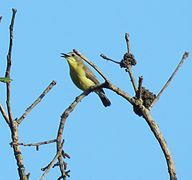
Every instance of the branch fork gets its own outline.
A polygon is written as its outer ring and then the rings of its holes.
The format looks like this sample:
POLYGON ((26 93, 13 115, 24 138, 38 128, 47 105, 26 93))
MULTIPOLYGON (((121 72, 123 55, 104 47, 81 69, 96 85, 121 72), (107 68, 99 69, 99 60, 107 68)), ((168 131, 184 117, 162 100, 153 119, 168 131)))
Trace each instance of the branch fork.
MULTIPOLYGON (((97 66, 75 49, 73 49, 74 54, 75 53, 96 70, 104 80, 104 83, 90 88, 79 95, 75 99, 67 109, 62 113, 58 130, 56 139, 37 143, 23 144, 25 143, 19 143, 18 138, 18 131, 19 125, 26 117, 31 111, 56 84, 53 80, 49 85, 43 92, 25 111, 22 116, 18 119, 14 120, 10 103, 11 91, 10 83, 6 83, 6 95, 7 93, 6 101, 7 113, 0 102, 0 111, 3 117, 10 128, 12 139, 12 143, 10 143, 13 149, 18 168, 20 179, 24 180, 28 180, 30 173, 26 174, 20 146, 35 146, 38 151, 40 145, 48 144, 52 143, 56 143, 57 152, 53 159, 46 167, 41 169, 44 171, 40 179, 43 180, 48 173, 52 167, 59 166, 61 175, 58 179, 62 179, 66 180, 69 175, 70 170, 67 170, 67 163, 63 160, 71 157, 63 151, 64 143, 63 136, 64 128, 67 118, 81 100, 92 92, 98 88, 106 88, 111 90, 126 100, 133 105, 133 109, 136 114, 143 117, 149 126, 151 130, 158 142, 164 154, 167 163, 170 180, 177 180, 176 171, 173 159, 167 145, 165 140, 158 126, 150 114, 150 110, 159 99, 164 90, 166 89, 181 66, 188 57, 190 53, 185 52, 180 62, 170 77, 157 96, 156 96, 142 86, 143 82, 143 77, 139 76, 138 87, 132 71, 132 66, 136 66, 136 61, 133 55, 130 50, 130 37, 128 33, 125 33, 125 39, 127 47, 127 51, 124 55, 123 60, 119 62, 112 59, 102 54, 100 56, 104 59, 112 62, 119 65, 127 71, 133 87, 135 94, 133 97, 128 94, 112 84, 97 66)), ((10 75, 12 60, 13 32, 16 9, 12 9, 12 17, 9 29, 10 31, 9 43, 9 47, 7 57, 7 65, 5 73, 5 77, 10 78, 10 75)), ((0 23, 2 18, 0 17, 0 23)))

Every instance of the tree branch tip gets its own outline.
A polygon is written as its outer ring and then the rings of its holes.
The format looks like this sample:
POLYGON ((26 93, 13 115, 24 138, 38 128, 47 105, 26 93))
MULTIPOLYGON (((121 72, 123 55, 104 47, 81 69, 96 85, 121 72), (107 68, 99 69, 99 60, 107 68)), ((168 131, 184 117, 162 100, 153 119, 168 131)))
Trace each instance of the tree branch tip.
POLYGON ((110 58, 103 54, 100 54, 100 58, 101 57, 106 60, 109 61, 111 61, 112 62, 120 65, 120 62, 117 61, 110 58))
POLYGON ((12 8, 13 13, 16 13, 17 11, 17 9, 16 8, 12 8))
POLYGON ((79 51, 75 49, 73 49, 73 52, 77 54, 78 55, 80 55, 79 51))
POLYGON ((100 57, 104 58, 102 59, 107 59, 106 55, 102 54, 100 54, 100 57))
POLYGON ((184 60, 185 59, 188 58, 190 53, 186 51, 183 55, 184 60))
POLYGON ((125 36, 126 41, 128 41, 130 36, 131 35, 127 32, 126 31, 125 36))
POLYGON ((62 154, 63 158, 67 158, 70 159, 71 158, 69 154, 65 153, 63 149, 62 152, 62 154))
POLYGON ((127 52, 130 53, 130 46, 129 33, 125 33, 125 37, 127 48, 127 52))
POLYGON ((188 57, 189 56, 189 52, 185 51, 182 57, 182 58, 177 66, 167 81, 160 91, 157 95, 156 97, 149 108, 151 109, 153 106, 159 99, 162 94, 169 85, 175 76, 181 66, 188 57))
POLYGON ((28 173, 26 174, 27 178, 28 179, 29 179, 30 173, 28 173))
POLYGON ((65 140, 63 139, 61 143, 61 146, 63 146, 65 140))
POLYGON ((142 86, 143 80, 143 76, 140 76, 139 79, 138 85, 138 89, 136 93, 136 97, 141 100, 142 100, 142 86))
POLYGON ((138 76, 140 77, 138 78, 143 80, 143 76, 138 76))
POLYGON ((144 79, 143 76, 139 76, 139 80, 138 85, 139 83, 138 87, 141 86, 142 86, 143 80, 144 79))
POLYGON ((52 85, 56 85, 57 83, 54 79, 51 83, 52 85))
POLYGON ((54 168, 58 166, 59 166, 59 162, 58 162, 54 164, 52 168, 54 168))
POLYGON ((36 145, 38 146, 34 146, 36 147, 36 151, 39 151, 39 145, 36 145))
POLYGON ((70 177, 69 172, 70 174, 70 170, 68 170, 65 172, 65 176, 64 177, 62 176, 59 177, 58 180, 65 179, 66 177, 70 177))
POLYGON ((65 172, 67 177, 70 177, 69 172, 70 174, 70 170, 68 170, 65 172))
POLYGON ((41 168, 41 171, 45 171, 47 168, 47 166, 43 168, 41 168))

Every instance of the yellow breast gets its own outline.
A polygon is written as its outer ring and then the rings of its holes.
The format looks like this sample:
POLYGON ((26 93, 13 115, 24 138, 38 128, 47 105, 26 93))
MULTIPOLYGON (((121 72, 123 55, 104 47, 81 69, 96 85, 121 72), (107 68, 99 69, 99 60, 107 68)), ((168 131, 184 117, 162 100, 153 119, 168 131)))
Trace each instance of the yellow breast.
POLYGON ((95 84, 95 83, 86 77, 86 73, 83 68, 83 64, 79 64, 74 61, 70 62, 68 61, 70 69, 70 75, 73 82, 77 87, 84 91, 85 90, 86 90, 92 86, 96 85, 95 84))

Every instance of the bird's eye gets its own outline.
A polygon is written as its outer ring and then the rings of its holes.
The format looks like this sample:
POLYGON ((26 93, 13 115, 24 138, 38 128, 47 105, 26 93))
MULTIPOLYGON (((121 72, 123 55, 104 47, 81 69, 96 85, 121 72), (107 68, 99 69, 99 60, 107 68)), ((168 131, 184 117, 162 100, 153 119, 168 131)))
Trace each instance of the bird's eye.
POLYGON ((72 54, 72 57, 76 56, 74 55, 76 54, 72 54))

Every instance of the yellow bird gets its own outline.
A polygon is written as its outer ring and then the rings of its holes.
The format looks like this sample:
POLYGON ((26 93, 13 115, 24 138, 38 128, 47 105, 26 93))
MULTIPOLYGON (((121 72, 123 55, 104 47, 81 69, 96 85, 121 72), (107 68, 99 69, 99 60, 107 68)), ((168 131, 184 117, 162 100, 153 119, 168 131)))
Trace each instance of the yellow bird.
MULTIPOLYGON (((93 73, 84 63, 82 58, 73 52, 71 52, 67 54, 63 53, 60 53, 63 55, 60 57, 64 57, 67 61, 69 65, 70 71, 70 75, 73 82, 78 88, 84 91, 89 89, 91 87, 100 84, 96 77, 93 73)), ((106 107, 111 105, 111 103, 110 101, 106 96, 103 89, 98 89, 94 91, 100 98, 104 106, 106 107)))

